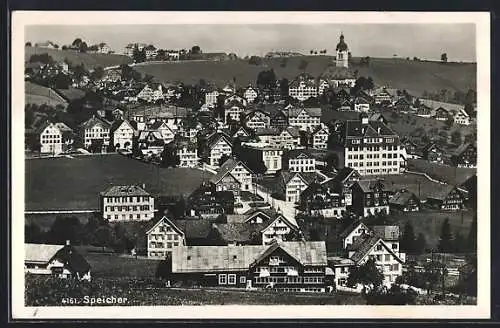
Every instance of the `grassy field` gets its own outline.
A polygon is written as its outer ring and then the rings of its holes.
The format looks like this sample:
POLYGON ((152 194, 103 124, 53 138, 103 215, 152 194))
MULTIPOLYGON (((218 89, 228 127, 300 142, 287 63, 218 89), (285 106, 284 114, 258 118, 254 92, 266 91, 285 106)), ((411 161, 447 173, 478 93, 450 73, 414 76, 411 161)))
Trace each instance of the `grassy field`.
POLYGON ((377 176, 383 179, 385 185, 389 190, 394 191, 399 190, 403 188, 408 190, 415 194, 420 199, 425 199, 434 191, 438 189, 441 190, 443 187, 443 185, 439 183, 431 181, 424 176, 413 174, 405 173, 407 174, 389 175, 377 176))
POLYGON ((92 269, 92 275, 95 277, 124 277, 147 278, 154 278, 156 273, 157 266, 160 261, 140 258, 137 259, 129 257, 123 257, 113 254, 103 254, 90 252, 85 254, 83 254, 90 265, 92 269))
POLYGON ((52 57, 56 62, 63 62, 66 58, 74 65, 83 64, 88 70, 98 66, 105 67, 131 63, 132 59, 127 56, 115 54, 98 54, 80 53, 75 51, 51 49, 32 47, 25 47, 25 61, 28 61, 32 54, 41 54, 46 53, 52 57))
MULTIPOLYGON (((278 78, 294 79, 301 71, 299 67, 301 61, 305 59, 309 63, 305 71, 315 76, 322 74, 327 66, 332 60, 332 56, 303 56, 288 58, 286 66, 281 68, 282 59, 265 59, 261 66, 251 65, 246 61, 242 60, 219 62, 171 62, 142 65, 135 68, 139 72, 152 75, 162 82, 181 82, 189 84, 198 83, 200 79, 223 86, 231 82, 234 76, 239 86, 246 86, 251 83, 255 85, 258 73, 263 70, 273 68, 278 78)), ((382 58, 372 58, 369 66, 359 66, 352 63, 351 68, 358 71, 360 76, 371 76, 377 85, 385 85, 395 88, 404 89, 416 95, 421 95, 424 90, 433 91, 444 89, 467 91, 469 88, 476 89, 476 65, 465 63, 461 64, 453 63, 445 65, 434 62, 415 62, 398 59, 382 58)))
POLYGON ((69 103, 65 99, 60 96, 57 92, 52 89, 33 83, 29 82, 25 82, 25 104, 33 104, 40 105, 44 104, 53 106, 62 105, 65 109, 69 103))
POLYGON ((71 87, 67 89, 57 89, 57 92, 68 101, 70 101, 70 102, 74 100, 83 98, 85 95, 85 91, 71 87))
POLYGON ((408 159, 408 169, 414 171, 423 172, 430 176, 431 178, 451 184, 455 184, 460 185, 464 183, 468 178, 476 174, 476 169, 472 168, 459 168, 451 166, 429 162, 425 160, 419 159, 408 159))
POLYGON ((209 178, 211 173, 189 168, 161 168, 116 154, 109 154, 100 156, 78 156, 74 158, 53 158, 25 160, 25 185, 26 191, 25 198, 26 210, 31 211, 57 209, 98 209, 98 193, 105 190, 111 185, 128 184, 145 184, 147 189, 155 195, 159 194, 170 195, 189 194, 200 185, 204 178, 209 178))
POLYGON ((416 236, 420 233, 423 233, 427 242, 427 247, 432 247, 436 248, 439 240, 441 226, 445 219, 448 217, 452 232, 454 235, 458 232, 467 238, 473 218, 473 211, 455 212, 449 212, 435 211, 427 209, 422 209, 420 212, 406 213, 391 212, 389 219, 393 223, 398 224, 402 232, 404 231, 404 227, 407 221, 410 221, 413 225, 416 236))

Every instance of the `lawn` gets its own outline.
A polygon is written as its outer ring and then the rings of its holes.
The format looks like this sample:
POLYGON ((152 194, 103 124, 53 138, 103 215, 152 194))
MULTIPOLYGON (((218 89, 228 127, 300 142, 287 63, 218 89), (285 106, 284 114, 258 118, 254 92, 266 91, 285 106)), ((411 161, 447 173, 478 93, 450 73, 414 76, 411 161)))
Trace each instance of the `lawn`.
MULTIPOLYGON (((36 224, 41 230, 45 231, 49 231, 57 216, 56 214, 25 214, 25 224, 29 225, 32 224, 36 224)), ((68 217, 73 216, 77 217, 82 225, 87 224, 88 220, 92 213, 78 213, 74 214, 65 214, 61 216, 68 217)))
POLYGON ((90 264, 92 272, 92 276, 97 278, 104 277, 124 277, 147 278, 154 278, 156 273, 157 266, 160 261, 156 260, 140 258, 136 259, 132 257, 122 257, 115 254, 108 254, 88 252, 82 254, 90 264))
MULTIPOLYGON (((303 56, 299 57, 291 57, 286 60, 286 67, 281 67, 282 59, 265 59, 261 65, 250 65, 246 60, 240 60, 217 62, 177 62, 155 63, 137 66, 136 70, 144 74, 149 74, 162 82, 182 82, 186 84, 198 83, 201 78, 222 87, 231 82, 234 76, 238 85, 244 87, 251 83, 255 85, 258 74, 261 70, 273 69, 279 79, 286 78, 292 81, 301 71, 299 67, 301 61, 305 60, 309 63, 305 71, 317 77, 322 74, 327 66, 332 60, 332 56, 303 56)), ((350 65, 353 71, 358 71, 359 75, 372 77, 375 83, 379 85, 386 85, 393 88, 405 89, 412 94, 419 96, 424 90, 436 92, 442 89, 459 90, 466 92, 469 88, 476 89, 476 65, 468 63, 452 63, 444 65, 436 62, 415 62, 398 59, 380 58, 372 58, 369 66, 350 65)), ((355 63, 360 59, 354 58, 355 63)))
POLYGON ((73 158, 50 158, 25 160, 25 185, 26 191, 25 198, 26 210, 31 211, 73 209, 98 210, 98 194, 113 185, 145 184, 148 191, 155 195, 188 195, 198 187, 204 179, 210 178, 211 173, 189 168, 162 168, 120 155, 114 154, 97 156, 77 156, 73 158))
POLYGON ((46 53, 52 57, 54 61, 63 62, 66 58, 70 61, 72 65, 76 65, 83 64, 88 70, 98 66, 105 67, 132 63, 132 59, 128 56, 115 54, 98 54, 82 53, 74 51, 31 47, 25 47, 25 62, 29 61, 31 55, 38 54, 42 54, 46 53))
POLYGON ((451 166, 429 162, 425 160, 419 159, 408 159, 407 166, 409 170, 425 173, 431 177, 431 178, 451 184, 461 185, 469 178, 475 174, 476 174, 476 169, 472 168, 459 168, 451 166))
POLYGON ((438 243, 442 224, 447 217, 453 234, 460 233, 465 237, 468 235, 473 218, 473 211, 455 212, 447 212, 430 210, 425 208, 418 212, 407 213, 391 212, 389 218, 390 222, 399 225, 401 233, 404 231, 404 227, 407 221, 410 221, 414 228, 417 237, 419 233, 423 233, 426 239, 427 247, 431 247, 436 248, 438 243))
POLYGON ((67 88, 69 89, 57 89, 57 92, 64 98, 68 101, 71 102, 71 101, 83 98, 85 95, 85 91, 83 91, 83 90, 71 87, 67 88))
POLYGON ((53 106, 62 105, 65 109, 69 103, 55 91, 53 89, 49 88, 30 82, 25 82, 25 104, 33 104, 40 105, 44 104, 53 106))
POLYGON ((388 175, 376 176, 384 181, 384 185, 391 191, 396 191, 402 189, 406 189, 413 193, 420 199, 425 200, 429 194, 433 193, 437 189, 442 189, 443 185, 439 183, 431 181, 424 176, 415 174, 407 173, 402 174, 394 175, 388 175))

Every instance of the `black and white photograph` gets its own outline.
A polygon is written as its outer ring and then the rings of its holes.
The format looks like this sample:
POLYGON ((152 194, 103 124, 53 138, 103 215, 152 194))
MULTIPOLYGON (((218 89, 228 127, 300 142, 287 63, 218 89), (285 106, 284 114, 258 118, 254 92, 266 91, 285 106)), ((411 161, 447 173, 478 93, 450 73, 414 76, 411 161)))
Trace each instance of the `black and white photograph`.
POLYGON ((489 13, 275 12, 25 12, 13 13, 12 58, 12 267, 13 309, 21 318, 278 318, 489 318, 490 262, 489 68, 490 63, 489 13))

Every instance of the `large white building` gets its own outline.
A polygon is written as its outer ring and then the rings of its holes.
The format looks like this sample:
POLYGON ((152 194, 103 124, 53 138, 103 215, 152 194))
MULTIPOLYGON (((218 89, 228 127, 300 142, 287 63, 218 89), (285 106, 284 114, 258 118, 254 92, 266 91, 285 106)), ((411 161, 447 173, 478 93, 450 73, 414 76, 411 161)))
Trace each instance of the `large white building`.
POLYGON ((315 78, 308 74, 302 73, 294 80, 289 84, 289 96, 296 99, 300 101, 304 101, 312 97, 318 97, 318 84, 315 78))
POLYGON ((112 136, 112 143, 116 150, 121 149, 132 149, 133 138, 136 132, 136 131, 129 121, 125 120, 118 120, 113 123, 111 127, 110 132, 112 136))
POLYGON ((37 134, 39 135, 40 149, 40 153, 60 154, 63 150, 63 133, 59 127, 55 124, 48 122, 42 125, 37 129, 37 134))
POLYGON ((304 131, 308 130, 312 132, 316 127, 320 125, 321 115, 321 108, 291 108, 289 111, 289 125, 294 126, 304 131))
POLYGON ((291 172, 314 172, 316 169, 316 162, 315 158, 311 157, 307 153, 298 151, 300 152, 291 152, 289 156, 288 163, 290 173, 291 172))
POLYGON ((179 229, 174 223, 165 216, 164 216, 159 220, 152 223, 150 227, 146 229, 147 241, 147 257, 155 259, 164 259, 171 256, 174 248, 185 246, 186 242, 184 232, 179 229))
POLYGON ((207 144, 209 154, 208 155, 208 163, 212 166, 219 166, 219 160, 225 155, 230 156, 232 153, 232 144, 229 138, 220 133, 216 133, 208 138, 208 146, 207 144))
POLYGON ((252 172, 242 161, 238 160, 233 157, 228 159, 219 169, 216 175, 212 177, 211 182, 216 184, 228 174, 231 174, 240 184, 240 188, 244 191, 248 191, 252 189, 252 172))
POLYGON ((362 175, 400 174, 400 157, 402 151, 400 145, 399 136, 384 123, 379 121, 370 121, 366 115, 362 114, 360 120, 351 121, 351 120, 346 121, 344 141, 344 165, 356 170, 362 175))
POLYGON ((133 185, 126 185, 124 186, 113 186, 104 192, 100 193, 100 204, 103 218, 110 221, 146 221, 152 219, 154 216, 154 198, 141 187, 133 185))
POLYGON ((254 101, 258 96, 257 90, 250 86, 245 90, 244 94, 244 98, 250 103, 254 102, 254 101))
POLYGON ((89 148, 93 142, 97 141, 102 143, 104 149, 109 145, 110 137, 110 123, 99 117, 94 115, 88 120, 84 122, 81 126, 80 132, 85 148, 89 148))

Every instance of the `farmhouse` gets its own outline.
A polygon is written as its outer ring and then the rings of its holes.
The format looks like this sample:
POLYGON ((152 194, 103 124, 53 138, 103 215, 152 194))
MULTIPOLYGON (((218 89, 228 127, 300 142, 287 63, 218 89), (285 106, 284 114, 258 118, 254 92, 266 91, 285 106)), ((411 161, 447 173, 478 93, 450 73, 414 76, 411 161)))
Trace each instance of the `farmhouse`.
POLYGON ((282 291, 315 292, 325 292, 325 286, 324 280, 327 262, 325 242, 283 242, 265 246, 259 245, 229 246, 197 246, 180 247, 174 250, 172 261, 172 278, 182 280, 197 280, 204 285, 224 287, 269 288, 282 291))
POLYGON ((464 125, 470 125, 470 117, 468 113, 463 109, 461 109, 454 112, 453 115, 454 122, 457 124, 464 125))
POLYGON ((240 122, 240 118, 241 114, 245 111, 246 103, 246 99, 245 101, 242 97, 241 99, 235 98, 228 98, 225 100, 224 107, 224 119, 226 124, 227 124, 231 121, 233 121, 240 122))
POLYGON ((83 138, 85 148, 89 148, 93 143, 101 144, 103 152, 109 144, 110 138, 110 123, 99 117, 94 115, 89 119, 80 125, 80 133, 82 140, 83 138))
POLYGON ((130 150, 132 148, 133 138, 136 132, 135 128, 133 127, 131 123, 126 120, 116 120, 111 124, 110 131, 112 142, 116 150, 122 149, 126 149, 130 150))
POLYGON ((144 49, 146 57, 147 60, 151 60, 156 58, 158 54, 158 49, 152 45, 147 45, 149 46, 144 47, 144 49))
POLYGON ((314 172, 316 169, 316 159, 312 156, 310 156, 307 152, 299 150, 294 151, 289 151, 287 155, 288 159, 288 170, 291 172, 314 172))
POLYGON ((250 103, 254 102, 254 100, 258 97, 258 93, 256 89, 255 89, 251 86, 250 86, 245 89, 244 96, 245 99, 250 103))
POLYGON ((401 97, 394 103, 393 108, 394 110, 401 113, 408 113, 410 110, 412 106, 412 105, 405 97, 401 97))
POLYGON ((73 277, 82 280, 90 281, 91 277, 91 267, 84 257, 67 241, 65 245, 35 244, 25 243, 25 256, 24 263, 25 273, 34 274, 52 275, 61 278, 68 278, 73 277))
POLYGON ((289 96, 298 100, 303 101, 308 99, 312 97, 318 97, 318 85, 316 79, 312 76, 306 73, 302 73, 293 80, 289 85, 289 96))
POLYGON ((163 121, 155 121, 155 122, 149 125, 147 130, 152 132, 152 131, 160 133, 165 143, 169 143, 170 142, 174 139, 175 135, 175 134, 171 127, 170 127, 163 121))
POLYGON ((347 280, 349 276, 351 269, 355 264, 351 259, 340 257, 328 257, 328 267, 333 269, 334 275, 334 281, 336 286, 340 286, 347 287, 347 280))
POLYGON ((358 180, 352 187, 352 211, 361 216, 366 217, 371 214, 374 215, 380 212, 384 212, 389 215, 389 192, 380 180, 358 180))
POLYGON ((465 143, 458 148, 453 154, 451 158, 453 164, 458 167, 474 168, 477 164, 477 149, 476 145, 469 143, 465 143))
POLYGON ((147 244, 147 256, 150 258, 157 258, 162 259, 171 258, 173 248, 186 245, 184 234, 173 222, 173 221, 164 216, 160 218, 151 220, 146 228, 147 244))
POLYGON ((321 123, 312 133, 312 144, 313 148, 322 149, 326 149, 327 147, 327 142, 330 134, 328 128, 325 124, 321 123))
POLYGON ((253 184, 252 179, 252 172, 243 162, 239 160, 234 157, 231 157, 224 162, 218 171, 216 175, 211 178, 212 183, 216 183, 223 179, 226 175, 230 175, 234 177, 240 184, 241 190, 246 191, 251 190, 253 184))
POLYGON ((423 160, 424 159, 430 162, 435 163, 443 164, 445 160, 445 155, 444 151, 440 148, 435 144, 435 143, 431 142, 424 146, 424 147, 422 151, 423 156, 423 160))
POLYGON ((301 193, 313 182, 320 182, 324 179, 314 172, 310 173, 296 172, 280 171, 277 177, 277 185, 280 191, 279 193, 283 196, 286 202, 293 203, 299 202, 301 193))
POLYGON ((240 189, 239 182, 230 175, 229 178, 219 183, 219 187, 211 181, 203 181, 201 185, 189 196, 187 209, 190 213, 190 216, 197 216, 205 219, 209 218, 210 219, 217 218, 221 214, 227 213, 231 214, 233 212, 235 200, 233 190, 237 191, 240 189), (226 190, 221 190, 221 186, 226 186, 226 190))
POLYGON ((183 137, 176 137, 171 143, 176 150, 177 156, 179 156, 180 164, 179 162, 179 167, 198 167, 200 159, 198 156, 198 151, 196 143, 192 142, 187 138, 183 137))
POLYGON ((347 249, 349 245, 353 245, 355 238, 359 237, 370 232, 370 230, 367 225, 360 220, 355 220, 346 228, 341 232, 340 237, 342 240, 342 244, 344 249, 347 249))
POLYGON ((335 190, 343 195, 345 202, 346 206, 352 206, 352 187, 361 177, 358 171, 348 167, 344 167, 338 171, 336 176, 333 178, 331 183, 333 184, 335 190))
POLYGON ((353 106, 352 110, 356 112, 362 112, 366 113, 370 111, 370 103, 366 98, 359 96, 352 101, 352 106, 353 106))
POLYGON ((271 119, 269 114, 263 110, 261 109, 255 109, 246 115, 243 121, 243 124, 247 127, 251 129, 263 129, 270 128, 271 126, 271 119))
POLYGON ((207 89, 205 93, 205 104, 206 106, 211 107, 215 106, 217 103, 217 98, 219 97, 220 93, 218 89, 212 86, 208 88, 207 89))
POLYGON ((397 191, 394 195, 390 197, 389 201, 389 205, 391 209, 399 210, 405 212, 412 212, 419 211, 420 207, 420 201, 417 196, 413 193, 405 189, 397 191))
POLYGON ((387 105, 392 104, 393 100, 392 96, 391 95, 384 86, 375 90, 373 94, 374 102, 376 104, 382 104, 387 105))
POLYGON ((442 187, 434 190, 427 196, 427 204, 432 208, 443 210, 459 210, 463 208, 464 202, 464 197, 457 187, 449 185, 443 185, 442 187))
POLYGON ((150 83, 146 85, 145 85, 143 89, 137 94, 137 98, 143 100, 147 102, 155 102, 159 100, 164 100, 163 87, 160 83, 150 83))
POLYGON ((223 133, 216 132, 209 136, 207 140, 207 144, 205 152, 208 156, 207 155, 208 164, 217 167, 221 164, 219 162, 223 155, 230 156, 232 152, 232 144, 229 137, 223 133))
POLYGON ((143 155, 159 155, 163 151, 165 143, 163 136, 159 131, 149 130, 143 130, 145 131, 140 131, 138 139, 138 146, 141 151, 143 155))
POLYGON ((289 125, 297 127, 301 130, 306 131, 313 131, 316 127, 320 125, 321 113, 321 108, 290 108, 288 117, 289 121, 289 125))
POLYGON ((154 216, 154 198, 141 187, 133 185, 127 186, 112 186, 105 191, 100 193, 100 208, 102 212, 102 217, 110 221, 146 221, 152 219, 154 216))
POLYGON ((60 127, 56 124, 46 121, 39 126, 35 129, 36 138, 39 143, 40 147, 40 152, 42 153, 59 154, 63 152, 63 147, 64 143, 63 138, 63 132, 60 127))
POLYGON ((316 182, 311 183, 300 195, 300 207, 307 213, 315 215, 320 215, 326 218, 341 218, 346 210, 345 201, 341 194, 336 191, 334 185, 330 180, 321 184, 316 182))

